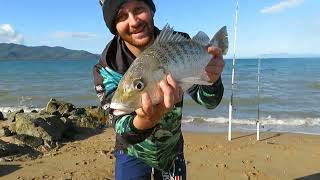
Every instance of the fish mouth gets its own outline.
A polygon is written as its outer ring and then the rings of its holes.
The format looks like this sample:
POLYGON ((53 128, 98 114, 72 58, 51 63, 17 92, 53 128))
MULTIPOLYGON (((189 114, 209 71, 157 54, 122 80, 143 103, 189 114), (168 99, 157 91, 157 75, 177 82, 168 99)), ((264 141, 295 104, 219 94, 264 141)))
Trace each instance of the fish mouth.
POLYGON ((126 104, 118 103, 111 102, 110 107, 111 109, 123 111, 124 112, 120 114, 128 114, 136 110, 137 109, 124 105, 126 104))

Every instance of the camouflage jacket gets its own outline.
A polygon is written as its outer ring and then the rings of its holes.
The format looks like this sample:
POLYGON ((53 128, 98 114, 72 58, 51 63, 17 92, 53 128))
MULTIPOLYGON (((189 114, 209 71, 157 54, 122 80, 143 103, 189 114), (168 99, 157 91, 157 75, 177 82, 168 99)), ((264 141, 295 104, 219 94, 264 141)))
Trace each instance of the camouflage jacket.
MULTIPOLYGON (((183 138, 181 130, 181 123, 183 102, 177 103, 171 112, 168 112, 155 127, 145 130, 139 130, 134 127, 133 122, 135 115, 135 113, 119 116, 114 116, 112 113, 112 109, 109 108, 110 102, 120 80, 135 58, 134 56, 125 45, 125 44, 119 36, 115 36, 111 42, 105 48, 98 63, 93 68, 93 74, 96 93, 104 109, 109 110, 109 119, 111 120, 116 133, 116 149, 121 150, 132 156, 135 156, 148 164, 152 167, 162 170, 169 170, 171 167, 175 157, 179 153, 183 153, 183 138)), ((207 108, 215 108, 221 101, 223 94, 224 88, 220 78, 216 83, 210 86, 196 85, 192 86, 187 92, 197 103, 206 107, 207 108)), ((160 31, 156 29, 155 35, 158 35, 160 31)), ((186 33, 181 33, 185 36, 189 37, 186 33)))

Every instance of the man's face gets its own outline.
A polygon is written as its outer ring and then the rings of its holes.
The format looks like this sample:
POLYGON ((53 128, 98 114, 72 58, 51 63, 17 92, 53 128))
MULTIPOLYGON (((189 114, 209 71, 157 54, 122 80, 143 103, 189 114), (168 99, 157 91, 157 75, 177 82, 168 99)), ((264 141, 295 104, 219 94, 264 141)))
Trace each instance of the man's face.
POLYGON ((116 17, 115 24, 116 22, 116 29, 120 37, 125 41, 131 45, 136 47, 143 48, 149 45, 153 41, 154 31, 153 13, 149 6, 142 1, 131 0, 127 2, 122 5, 116 17))

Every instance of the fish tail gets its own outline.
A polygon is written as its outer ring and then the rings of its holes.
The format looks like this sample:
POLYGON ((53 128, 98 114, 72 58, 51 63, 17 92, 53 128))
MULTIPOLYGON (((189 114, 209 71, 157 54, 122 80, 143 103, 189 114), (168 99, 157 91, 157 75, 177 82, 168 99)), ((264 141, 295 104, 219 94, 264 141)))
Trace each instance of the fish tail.
POLYGON ((228 35, 226 26, 225 26, 221 28, 213 37, 210 41, 210 44, 214 46, 218 47, 222 50, 222 54, 225 55, 227 54, 229 44, 228 39, 228 35))

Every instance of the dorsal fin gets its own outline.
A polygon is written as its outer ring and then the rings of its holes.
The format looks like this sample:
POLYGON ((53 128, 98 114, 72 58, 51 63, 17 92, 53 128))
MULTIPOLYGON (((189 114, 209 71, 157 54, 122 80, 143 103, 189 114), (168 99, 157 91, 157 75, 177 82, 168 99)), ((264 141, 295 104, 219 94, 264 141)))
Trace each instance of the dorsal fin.
POLYGON ((178 42, 188 40, 190 39, 188 39, 182 35, 174 31, 172 27, 168 26, 170 25, 168 24, 167 23, 161 31, 157 38, 156 37, 155 43, 159 43, 174 42, 178 42))
POLYGON ((192 40, 201 44, 205 46, 209 44, 210 39, 207 34, 201 31, 199 31, 192 39, 192 40))
POLYGON ((210 44, 214 46, 218 47, 222 50, 222 54, 225 55, 226 55, 226 54, 228 50, 228 44, 229 46, 228 39, 228 35, 226 26, 225 26, 221 28, 214 36, 210 41, 210 44))

